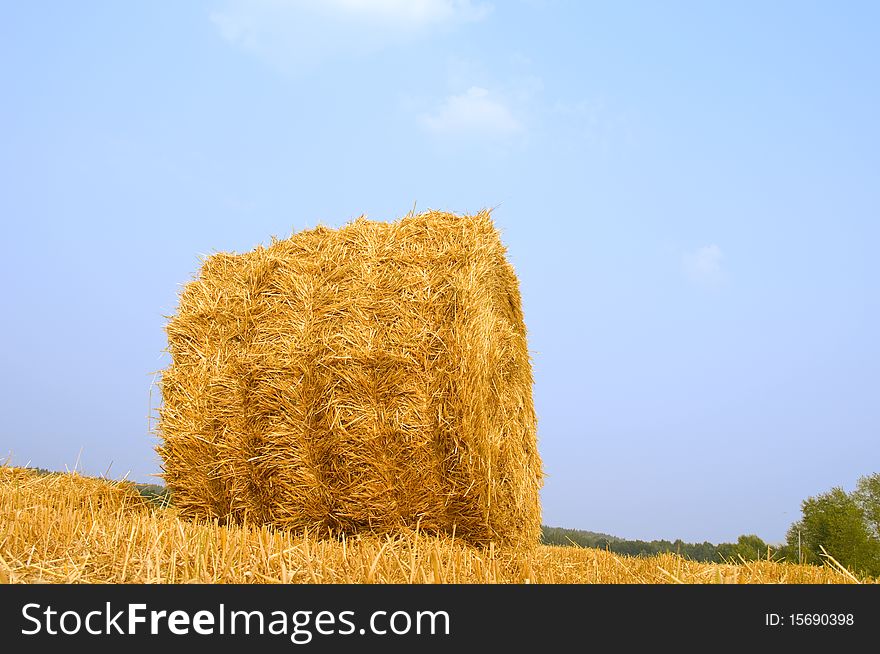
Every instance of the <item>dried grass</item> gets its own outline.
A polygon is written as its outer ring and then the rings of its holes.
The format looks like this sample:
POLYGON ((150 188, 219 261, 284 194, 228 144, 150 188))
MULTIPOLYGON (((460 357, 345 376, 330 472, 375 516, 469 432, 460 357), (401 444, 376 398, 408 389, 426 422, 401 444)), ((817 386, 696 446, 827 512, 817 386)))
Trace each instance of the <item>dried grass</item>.
POLYGON ((164 509, 143 502, 131 486, 69 474, 40 476, 33 472, 0 467, 0 582, 25 583, 565 583, 693 584, 818 583, 848 584, 878 580, 859 579, 829 564, 822 567, 763 561, 739 565, 698 563, 670 554, 646 558, 632 558, 594 549, 540 546, 530 549, 475 547, 449 537, 413 532, 384 536, 364 535, 341 539, 316 538, 266 526, 225 524, 217 520, 184 519, 174 506, 164 509))
POLYGON ((533 547, 540 535, 539 491, 543 478, 537 446, 531 370, 517 278, 487 211, 469 217, 431 211, 389 223, 359 219, 337 230, 319 227, 244 254, 217 253, 205 260, 197 279, 185 285, 167 329, 172 364, 163 374, 159 431, 165 480, 183 514, 329 534, 392 533, 417 527, 426 533, 453 534, 470 543, 533 547))

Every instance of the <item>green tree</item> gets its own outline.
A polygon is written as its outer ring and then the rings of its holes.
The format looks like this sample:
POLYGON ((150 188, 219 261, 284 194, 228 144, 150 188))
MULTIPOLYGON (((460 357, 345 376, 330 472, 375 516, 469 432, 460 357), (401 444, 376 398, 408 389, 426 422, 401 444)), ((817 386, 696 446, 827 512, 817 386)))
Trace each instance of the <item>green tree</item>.
POLYGON ((854 496, 864 515, 872 534, 876 538, 880 538, 880 473, 874 473, 874 474, 862 477, 858 481, 854 496))
POLYGON ((736 554, 736 545, 732 543, 719 543, 714 550, 716 550, 714 560, 720 563, 734 563, 738 562, 736 554))
POLYGON ((804 562, 820 563, 823 559, 822 549, 853 572, 876 575, 880 572, 880 541, 872 534, 864 512, 854 496, 837 487, 830 491, 802 501, 802 519, 790 528, 787 535, 788 549, 797 552, 799 534, 804 562))
POLYGON ((747 561, 759 560, 767 557, 768 545, 759 536, 752 534, 739 536, 737 543, 734 547, 735 554, 747 561))

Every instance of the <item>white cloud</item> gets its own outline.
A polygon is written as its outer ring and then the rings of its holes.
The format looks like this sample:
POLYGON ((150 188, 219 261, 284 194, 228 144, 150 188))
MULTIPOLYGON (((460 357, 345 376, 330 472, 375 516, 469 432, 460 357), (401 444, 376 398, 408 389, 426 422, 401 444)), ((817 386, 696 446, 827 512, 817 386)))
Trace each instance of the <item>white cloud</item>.
POLYGON ((319 4, 329 13, 336 13, 339 17, 392 24, 409 29, 419 29, 432 24, 473 21, 483 19, 492 8, 485 4, 473 4, 471 0, 319 0, 318 2, 304 3, 291 2, 291 4, 319 4))
POLYGON ((428 131, 437 135, 446 137, 453 136, 504 138, 522 131, 523 127, 504 102, 482 87, 473 86, 462 94, 448 96, 434 112, 420 114, 419 123, 428 131))
POLYGON ((724 255, 719 246, 712 244, 701 247, 693 252, 685 253, 682 258, 682 264, 684 272, 690 281, 701 286, 716 287, 724 281, 726 276, 722 266, 724 255))
POLYGON ((321 61, 332 57, 362 55, 423 36, 430 31, 458 24, 483 20, 491 10, 491 5, 475 0, 227 0, 221 8, 211 13, 210 18, 224 39, 243 48, 279 68, 290 71, 313 67, 321 61))

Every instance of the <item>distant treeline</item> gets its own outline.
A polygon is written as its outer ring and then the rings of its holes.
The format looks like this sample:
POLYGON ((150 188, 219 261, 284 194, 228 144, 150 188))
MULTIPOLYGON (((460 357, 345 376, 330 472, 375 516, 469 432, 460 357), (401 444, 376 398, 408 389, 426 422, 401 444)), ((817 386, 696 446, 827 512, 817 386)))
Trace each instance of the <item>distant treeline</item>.
POLYGON ((858 575, 880 578, 880 473, 873 473, 858 478, 854 491, 848 492, 838 486, 801 502, 802 518, 791 525, 786 535, 786 542, 778 546, 769 546, 756 535, 741 535, 735 543, 686 543, 680 540, 629 541, 601 533, 543 526, 543 543, 550 545, 564 545, 606 549, 615 553, 633 556, 650 556, 665 552, 674 552, 693 560, 706 562, 747 561, 767 558, 820 565, 830 562, 836 567, 841 566, 858 575))
MULTIPOLYGON (((608 550, 617 554, 642 557, 647 557, 669 552, 678 554, 694 561, 711 562, 739 561, 740 557, 746 560, 764 559, 768 556, 768 545, 756 535, 741 535, 736 543, 728 543, 714 544, 709 542, 697 543, 688 543, 681 540, 672 541, 664 540, 627 540, 603 533, 555 527, 542 526, 542 542, 548 545, 575 546, 608 550)), ((769 555, 773 558, 776 552, 772 545, 769 550, 769 555)))
POLYGON ((170 491, 165 487, 161 485, 153 484, 135 483, 134 486, 142 496, 151 501, 162 506, 166 506, 170 504, 170 491))

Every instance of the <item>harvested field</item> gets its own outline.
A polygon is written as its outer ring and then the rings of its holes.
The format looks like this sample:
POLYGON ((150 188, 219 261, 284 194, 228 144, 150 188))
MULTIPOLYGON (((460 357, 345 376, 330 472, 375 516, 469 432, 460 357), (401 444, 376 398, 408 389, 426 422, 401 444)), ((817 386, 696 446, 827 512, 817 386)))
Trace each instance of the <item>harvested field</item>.
POLYGON ((831 564, 822 567, 765 561, 737 565, 698 563, 670 554, 647 558, 630 558, 595 549, 539 546, 530 549, 477 547, 446 536, 433 536, 421 533, 329 539, 296 534, 267 526, 225 524, 221 521, 186 518, 173 506, 164 509, 142 499, 132 485, 67 474, 40 475, 30 470, 2 467, 0 471, 0 583, 429 583, 572 583, 707 584, 823 583, 844 584, 877 580, 858 579, 831 564))

